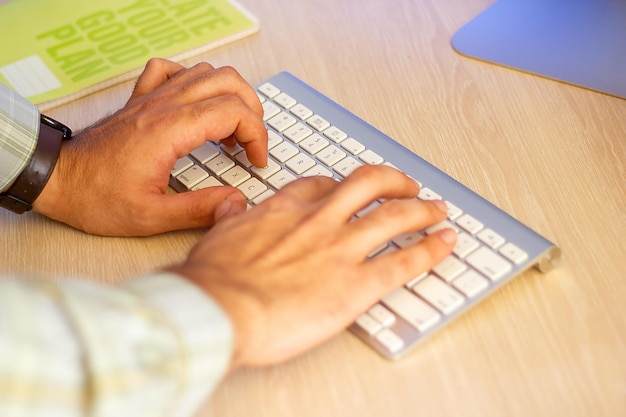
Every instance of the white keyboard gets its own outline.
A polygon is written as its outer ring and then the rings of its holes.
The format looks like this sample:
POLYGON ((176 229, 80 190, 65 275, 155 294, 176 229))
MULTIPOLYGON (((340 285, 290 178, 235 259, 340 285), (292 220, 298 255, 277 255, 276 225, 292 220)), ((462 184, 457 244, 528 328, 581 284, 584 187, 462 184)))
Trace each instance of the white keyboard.
POLYGON ((366 164, 389 164, 408 174, 422 185, 419 199, 443 199, 448 205, 448 220, 425 230, 397 237, 369 255, 373 257, 416 243, 425 235, 445 226, 458 230, 458 241, 453 253, 430 271, 417 277, 401 288, 388 295, 357 318, 349 329, 386 358, 397 358, 438 329, 529 267, 534 266, 544 272, 551 269, 560 256, 560 250, 552 243, 376 129, 290 74, 283 71, 258 86, 257 91, 264 108, 264 118, 269 134, 269 165, 262 169, 253 167, 240 146, 230 147, 209 142, 177 162, 171 173, 170 185, 179 192, 191 191, 211 186, 226 184, 237 187, 246 195, 251 206, 257 205, 288 183, 302 176, 323 175, 341 180, 359 166, 366 164))

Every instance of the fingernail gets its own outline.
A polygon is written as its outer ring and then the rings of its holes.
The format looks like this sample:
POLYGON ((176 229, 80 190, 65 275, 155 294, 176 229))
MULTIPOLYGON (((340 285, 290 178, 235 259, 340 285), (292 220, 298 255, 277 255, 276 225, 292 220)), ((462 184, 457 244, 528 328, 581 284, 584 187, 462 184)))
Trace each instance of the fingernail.
POLYGON ((448 212, 448 208, 446 204, 443 200, 431 200, 440 211, 447 214, 448 212))
POLYGON ((216 222, 225 217, 228 216, 239 214, 245 210, 245 201, 241 197, 234 193, 228 195, 218 206, 215 211, 215 220, 216 222))
POLYGON ((232 203, 227 199, 226 199, 219 204, 215 211, 215 219, 216 223, 218 221, 226 215, 227 215, 230 210, 232 206, 232 203))
POLYGON ((447 229, 442 229, 439 233, 439 238, 440 236, 441 240, 448 244, 451 244, 456 242, 457 238, 457 233, 455 230, 450 228, 445 228, 447 229))

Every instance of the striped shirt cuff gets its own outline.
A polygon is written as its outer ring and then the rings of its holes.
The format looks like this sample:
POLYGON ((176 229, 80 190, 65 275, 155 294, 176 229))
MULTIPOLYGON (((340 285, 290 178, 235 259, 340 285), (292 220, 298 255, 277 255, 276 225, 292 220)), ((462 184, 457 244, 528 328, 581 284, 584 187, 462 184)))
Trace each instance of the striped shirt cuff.
POLYGON ((178 275, 166 273, 158 273, 123 282, 122 286, 129 289, 155 308, 175 329, 187 363, 184 386, 172 416, 190 416, 215 388, 229 369, 233 346, 233 329, 229 318, 218 304, 194 285, 178 275))

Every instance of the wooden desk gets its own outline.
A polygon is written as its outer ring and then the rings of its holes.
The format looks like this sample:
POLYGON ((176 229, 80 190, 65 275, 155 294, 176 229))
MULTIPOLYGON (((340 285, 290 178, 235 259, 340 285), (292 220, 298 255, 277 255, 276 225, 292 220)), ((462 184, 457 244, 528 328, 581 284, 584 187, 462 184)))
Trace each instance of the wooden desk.
MULTIPOLYGON (((520 277, 398 362, 386 362, 346 331, 314 351, 282 365, 264 369, 240 370, 225 381, 199 414, 209 416, 329 417, 334 416, 534 416, 626 416, 626 253, 623 242, 626 235, 626 101, 459 56, 450 47, 451 34, 490 4, 491 0, 342 0, 240 0, 261 20, 261 33, 188 62, 204 59, 216 65, 233 65, 254 85, 280 70, 289 70, 560 245, 564 254, 561 267, 546 275, 533 270, 520 277)), ((122 239, 89 236, 34 214, 21 216, 0 212, 0 271, 53 277, 80 275, 111 283, 182 259, 201 231, 178 232, 150 238, 122 239)), ((131 82, 49 112, 53 116, 78 128, 123 105, 132 86, 131 82)))

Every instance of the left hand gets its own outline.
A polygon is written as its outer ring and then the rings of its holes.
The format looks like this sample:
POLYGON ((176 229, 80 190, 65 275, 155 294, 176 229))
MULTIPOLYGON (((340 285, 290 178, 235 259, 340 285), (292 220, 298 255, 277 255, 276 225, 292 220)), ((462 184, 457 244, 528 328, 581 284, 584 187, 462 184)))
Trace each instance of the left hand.
POLYGON ((263 110, 256 93, 233 68, 226 67, 216 69, 205 62, 188 69, 176 63, 161 59, 152 59, 148 63, 126 105, 114 114, 83 130, 71 140, 63 143, 59 159, 48 183, 34 204, 35 211, 87 232, 102 235, 150 235, 173 230, 214 225, 216 208, 228 199, 231 212, 245 212, 246 202, 243 193, 232 187, 213 187, 189 193, 166 194, 171 169, 176 161, 208 141, 222 140, 228 144, 238 143, 244 148, 250 161, 261 168, 267 161, 267 132, 262 120, 263 110))

